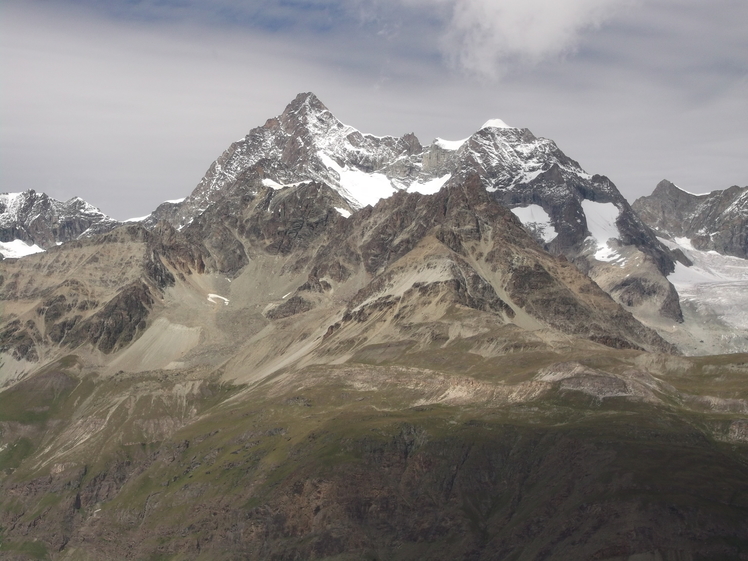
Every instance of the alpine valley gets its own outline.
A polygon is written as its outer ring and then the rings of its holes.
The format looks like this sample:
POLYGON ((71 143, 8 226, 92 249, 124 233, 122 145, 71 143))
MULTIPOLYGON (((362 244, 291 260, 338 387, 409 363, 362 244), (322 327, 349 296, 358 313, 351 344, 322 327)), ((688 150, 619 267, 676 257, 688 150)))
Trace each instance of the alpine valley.
POLYGON ((748 187, 691 196, 667 181, 632 207, 605 176, 588 174, 551 141, 493 119, 464 141, 436 140, 425 147, 412 133, 398 138, 370 136, 342 123, 312 94, 300 94, 278 115, 229 146, 186 199, 164 203, 145 218, 119 223, 78 198, 62 203, 34 191, 0 195, 0 377, 0 558, 69 560, 410 559, 457 560, 651 560, 748 559, 748 241, 748 187))

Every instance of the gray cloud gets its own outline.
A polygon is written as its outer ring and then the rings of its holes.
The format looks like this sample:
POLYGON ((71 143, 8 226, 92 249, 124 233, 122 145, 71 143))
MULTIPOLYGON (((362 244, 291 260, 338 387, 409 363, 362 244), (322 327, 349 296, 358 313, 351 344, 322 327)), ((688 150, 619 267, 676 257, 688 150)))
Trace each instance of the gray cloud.
MULTIPOLYGON (((631 4, 631 0, 544 0, 432 0, 428 3, 450 4, 452 15, 442 39, 443 52, 451 62, 469 71, 491 77, 499 75, 511 64, 534 64, 545 59, 555 57, 574 49, 584 31, 598 26, 610 18, 623 6, 631 4)), ((406 0, 412 2, 422 2, 425 0, 406 0)))

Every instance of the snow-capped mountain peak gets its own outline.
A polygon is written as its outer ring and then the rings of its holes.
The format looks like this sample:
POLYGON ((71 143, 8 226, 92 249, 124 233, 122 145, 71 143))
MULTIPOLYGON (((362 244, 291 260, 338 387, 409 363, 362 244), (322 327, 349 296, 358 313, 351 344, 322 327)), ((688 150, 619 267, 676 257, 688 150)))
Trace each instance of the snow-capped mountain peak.
POLYGON ((481 129, 490 128, 496 128, 503 129, 514 128, 507 124, 503 120, 496 118, 487 121, 482 125, 481 129))
POLYGON ((633 203, 633 207, 646 223, 662 236, 669 239, 682 238, 688 239, 695 249, 705 251, 713 250, 725 254, 743 258, 748 257, 748 187, 734 186, 724 190, 716 190, 706 194, 696 195, 685 191, 669 181, 663 180, 656 187, 650 196, 642 197, 633 203))
POLYGON ((10 244, 1 251, 6 257, 17 256, 47 249, 62 242, 110 230, 120 224, 92 205, 78 197, 74 197, 65 202, 58 201, 43 193, 36 193, 33 189, 24 192, 0 194, 0 242, 10 244), (28 252, 20 243, 31 248, 28 252))
MULTIPOLYGON (((669 252, 637 218, 624 198, 607 178, 586 173, 578 163, 564 154, 552 140, 536 136, 527 129, 510 126, 500 119, 491 119, 465 140, 449 141, 438 138, 426 147, 412 134, 397 137, 366 134, 338 120, 314 94, 306 93, 297 96, 280 115, 251 130, 247 136, 231 145, 213 164, 192 194, 181 204, 164 206, 143 224, 152 225, 158 219, 166 219, 181 230, 223 197, 254 196, 265 189, 295 188, 311 181, 326 185, 342 197, 346 207, 336 203, 345 213, 352 212, 402 191, 432 194, 449 185, 455 185, 476 178, 489 193, 506 207, 532 209, 516 213, 525 222, 532 219, 534 226, 526 225, 547 249, 575 260, 591 261, 593 266, 623 265, 624 255, 644 255, 662 285, 663 305, 672 308, 670 288, 664 276, 672 271, 674 264, 669 252), (603 228, 592 209, 606 210, 603 228), (595 204, 584 208, 584 200, 595 204)), ((677 299, 671 315, 678 317, 677 299)))

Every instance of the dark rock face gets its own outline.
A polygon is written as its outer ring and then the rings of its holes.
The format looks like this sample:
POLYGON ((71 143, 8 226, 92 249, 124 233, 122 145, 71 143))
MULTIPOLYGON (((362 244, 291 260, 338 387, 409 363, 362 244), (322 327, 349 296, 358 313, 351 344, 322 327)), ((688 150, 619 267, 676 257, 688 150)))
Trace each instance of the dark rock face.
MULTIPOLYGON (((356 308, 382 291, 396 273, 389 268, 431 235, 454 253, 451 257, 453 280, 419 287, 417 291, 448 290, 456 303, 513 318, 515 311, 498 296, 495 288, 469 262, 479 259, 504 279, 502 287, 517 306, 556 329, 618 348, 657 348, 670 351, 674 350, 616 304, 601 290, 566 260, 554 258, 533 243, 514 215, 499 204, 481 185, 478 177, 474 176, 461 185, 450 184, 433 196, 401 193, 382 201, 372 209, 365 209, 346 219, 330 224, 311 262, 300 259, 313 277, 320 278, 332 272, 344 279, 362 267, 375 278, 348 303, 348 316, 355 317, 356 308), (484 244, 491 248, 487 254, 477 249, 484 244)), ((399 300, 389 297, 369 305, 392 307, 399 300)), ((358 310, 358 321, 368 318, 369 312, 358 310)))
POLYGON ((71 331, 68 338, 68 344, 74 347, 84 342, 89 342, 106 354, 125 346, 145 330, 147 318, 154 301, 149 287, 144 282, 136 282, 122 290, 117 297, 109 302, 98 312, 88 319, 76 325, 71 331))
POLYGON ((45 194, 30 190, 22 193, 12 195, 0 194, 0 241, 9 242, 18 239, 30 244, 35 244, 44 249, 48 249, 60 243, 77 239, 82 236, 91 236, 109 231, 121 224, 105 215, 78 197, 65 202, 56 201, 45 194))
MULTIPOLYGON (((281 274, 305 274, 309 280, 291 299, 268 308, 265 318, 279 320, 307 312, 331 300, 332 285, 354 278, 375 279, 375 284, 353 289, 374 294, 377 278, 431 236, 452 253, 442 257, 452 264, 444 278, 420 284, 407 296, 437 299, 512 319, 520 308, 553 329, 618 347, 672 349, 608 299, 589 280, 569 272, 576 266, 584 271, 587 266, 580 253, 588 234, 582 200, 613 203, 620 212, 617 224, 623 243, 637 244, 662 271, 673 263, 652 242, 653 236, 630 211, 615 187, 606 178, 588 176, 550 141, 537 138, 525 129, 484 127, 458 148, 444 148, 438 141, 425 149, 412 134, 399 138, 366 136, 339 122, 312 94, 298 96, 280 116, 253 130, 218 159, 196 190, 184 202, 163 204, 159 214, 167 219, 153 223, 157 213, 143 223, 125 225, 91 240, 105 252, 110 244, 145 244, 145 252, 138 266, 143 275, 120 285, 114 298, 84 298, 82 290, 49 290, 37 311, 44 325, 39 338, 22 326, 7 327, 6 345, 20 355, 35 356, 30 349, 41 340, 68 347, 89 343, 107 354, 128 344, 142 332, 159 293, 192 273, 213 272, 235 277, 258 255, 284 256, 281 274), (557 219, 559 238, 546 247, 570 259, 557 261, 535 244, 506 206, 539 204, 557 219), (400 188, 373 206, 359 207, 343 178, 352 173, 359 179, 375 174, 400 188), (440 179, 445 185, 432 196, 406 191, 410 184, 440 179), (475 266, 482 263, 503 280, 491 280, 475 266)), ((662 313, 678 319, 680 308, 666 280, 654 289, 635 276, 611 292, 626 305, 636 305, 653 296, 660 300, 662 313)), ((375 305, 392 310, 403 294, 382 296, 375 305)), ((4 286, 4 294, 22 296, 13 278, 4 286)), ((365 312, 348 307, 360 320, 372 310, 365 312)), ((89 264, 100 259, 98 254, 89 257, 89 264)))
POLYGON ((265 315, 270 319, 280 319, 303 313, 312 309, 314 305, 300 296, 293 296, 281 305, 270 310, 265 315))
POLYGON ((618 301, 627 306, 639 306, 656 297, 663 301, 659 312, 662 316, 682 322, 683 318, 682 311, 679 304, 679 296, 675 288, 670 284, 665 285, 636 277, 629 277, 614 286, 611 291, 611 295, 618 301))
POLYGON ((36 343, 39 339, 39 333, 32 321, 22 325, 20 320, 14 320, 5 326, 0 333, 0 353, 10 352, 16 360, 26 360, 30 362, 35 362, 39 359, 36 347, 36 343))
POLYGON ((474 175, 479 176, 483 185, 505 206, 512 207, 539 204, 550 216, 558 235, 547 247, 554 253, 563 254, 571 259, 578 256, 589 233, 581 201, 612 202, 621 212, 617 222, 623 244, 634 245, 648 255, 665 275, 673 271, 673 263, 669 253, 638 218, 610 180, 602 176, 590 176, 550 140, 535 137, 528 129, 485 127, 474 134, 457 149, 445 149, 437 142, 424 148, 411 133, 400 138, 363 135, 338 121, 314 94, 299 94, 280 116, 251 131, 246 138, 233 144, 211 167, 205 177, 189 197, 179 205, 173 223, 181 227, 213 203, 228 195, 238 184, 255 191, 264 178, 283 184, 312 180, 327 183, 356 207, 355 195, 346 192, 338 172, 330 166, 330 160, 348 169, 368 173, 376 172, 385 175, 397 189, 407 189, 416 181, 426 181, 451 174, 452 180, 459 183, 474 175))
POLYGON ((637 199, 632 206, 645 223, 664 237, 687 237, 696 249, 708 251, 713 250, 725 254, 748 259, 748 187, 740 187, 734 186, 722 191, 717 191, 704 195, 695 195, 683 191, 667 180, 662 180, 650 196, 637 199))
POLYGON ((204 247, 212 268, 223 273, 234 274, 247 264, 252 251, 261 251, 273 255, 286 255, 312 252, 321 235, 329 232, 329 228, 343 218, 334 207, 343 208, 348 206, 344 199, 328 186, 314 182, 309 182, 283 190, 261 187, 256 190, 236 188, 232 194, 224 197, 195 219, 183 230, 185 237, 196 247, 204 247))
POLYGON ((473 135, 459 151, 461 160, 456 173, 463 177, 467 174, 478 174, 485 187, 503 204, 509 208, 538 205, 550 216, 551 222, 558 235, 544 246, 553 253, 561 254, 572 260, 577 259, 584 248, 584 242, 590 234, 585 213, 581 204, 584 200, 614 204, 620 213, 616 221, 622 245, 633 245, 650 257, 664 276, 672 272, 674 265, 668 251, 639 219, 615 186, 607 177, 598 175, 590 176, 584 172, 577 162, 566 156, 552 141, 536 137, 527 129, 485 128, 473 135))
POLYGON ((204 259, 210 255, 202 245, 195 245, 168 223, 162 222, 150 231, 137 224, 126 225, 101 235, 72 242, 39 255, 36 262, 20 260, 13 264, 9 282, 0 283, 0 296, 3 300, 30 299, 39 302, 22 322, 13 315, 2 318, 4 324, 0 330, 0 352, 8 353, 18 360, 35 361, 88 344, 107 354, 117 351, 134 341, 145 329, 154 303, 161 298, 165 289, 174 285, 177 279, 205 271, 204 259), (20 283, 25 262, 37 272, 20 283), (107 269, 121 267, 122 274, 113 274, 107 269))

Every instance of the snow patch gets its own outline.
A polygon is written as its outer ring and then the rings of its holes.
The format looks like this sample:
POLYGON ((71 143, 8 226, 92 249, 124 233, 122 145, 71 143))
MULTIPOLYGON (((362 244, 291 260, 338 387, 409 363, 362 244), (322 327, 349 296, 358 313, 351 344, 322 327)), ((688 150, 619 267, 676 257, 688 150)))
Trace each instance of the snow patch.
POLYGON ((271 179, 267 178, 263 178, 262 181, 262 185, 273 189, 276 190, 282 189, 284 186, 278 183, 271 179))
POLYGON ((209 293, 207 297, 208 301, 212 303, 217 304, 222 302, 224 305, 228 305, 230 301, 226 298, 216 294, 210 293, 209 293))
POLYGON ((281 184, 269 178, 263 178, 262 181, 263 186, 264 186, 277 190, 283 189, 289 187, 296 187, 305 184, 310 183, 309 180, 291 183, 285 184, 281 184))
MULTIPOLYGON (((723 255, 713 251, 700 251, 667 239, 657 238, 670 249, 680 249, 693 262, 693 266, 687 267, 680 263, 676 263, 674 272, 668 275, 668 280, 676 287, 682 304, 690 305, 703 312, 706 318, 713 313, 723 322, 735 330, 733 334, 736 338, 745 337, 748 327, 748 260, 732 256, 723 255)), ((744 352, 745 348, 740 346, 728 352, 744 352)))
POLYGON ((706 267, 695 265, 688 267, 679 262, 676 262, 674 272, 667 277, 670 282, 677 288, 691 287, 696 285, 710 283, 716 283, 733 280, 725 276, 706 267))
POLYGON ((46 251, 35 244, 30 245, 19 239, 17 239, 10 242, 0 242, 0 253, 6 258, 19 258, 46 251))
POLYGON ((620 255, 614 248, 609 245, 609 240, 620 238, 620 233, 616 224, 616 221, 620 214, 620 210, 614 203, 603 203, 587 200, 583 200, 581 204, 583 210, 586 218, 587 228, 597 245, 597 250, 594 256, 598 261, 604 261, 609 262, 619 259, 620 255))
POLYGON ((186 198, 187 197, 182 197, 182 198, 164 201, 166 203, 175 204, 179 204, 183 202, 186 198))
POLYGON ((436 138, 433 143, 437 146, 443 149, 451 151, 455 151, 459 149, 469 138, 464 139, 456 141, 451 141, 439 138, 436 138))
POLYGON ((335 207, 334 207, 337 212, 345 218, 349 218, 351 216, 351 212, 343 208, 335 207))
POLYGON ((686 190, 677 185, 673 184, 677 189, 687 194, 695 196, 700 197, 710 194, 709 192, 707 193, 694 193, 686 190))
POLYGON ((675 285, 679 291, 703 284, 721 284, 748 281, 748 260, 732 256, 723 255, 714 251, 702 251, 694 249, 687 238, 677 238, 673 241, 662 238, 657 238, 670 249, 680 249, 695 265, 688 267, 678 262, 675 267, 675 271, 668 276, 668 280, 675 285), (681 240, 686 240, 688 244, 683 244, 681 240))
POLYGON ((541 206, 534 204, 523 207, 518 207, 511 209, 512 213, 519 219, 526 228, 533 232, 537 232, 547 244, 558 236, 557 232, 552 224, 550 216, 546 212, 541 206))
POLYGON ((321 152, 319 156, 325 166, 338 174, 341 194, 356 206, 361 208, 370 205, 374 206, 379 200, 392 196, 396 191, 389 179, 383 173, 368 173, 354 168, 352 169, 347 166, 341 166, 327 154, 321 152))
POLYGON ((18 192, 16 193, 4 193, 0 194, 0 200, 1 200, 5 199, 8 203, 12 202, 23 194, 24 193, 18 192))
POLYGON ((515 128, 508 125, 501 119, 491 119, 484 123, 480 130, 487 128, 497 128, 504 129, 515 128))
POLYGON ((125 223, 130 223, 141 222, 150 217, 150 214, 145 216, 140 217, 132 218, 124 220, 125 223))
POLYGON ((426 195, 436 194, 450 178, 452 174, 446 174, 444 176, 423 182, 416 182, 410 185, 410 186, 407 190, 410 192, 415 192, 426 195))
POLYGON ((677 245, 681 248, 684 248, 690 250, 694 250, 694 248, 690 239, 685 237, 675 237, 674 240, 677 245))

